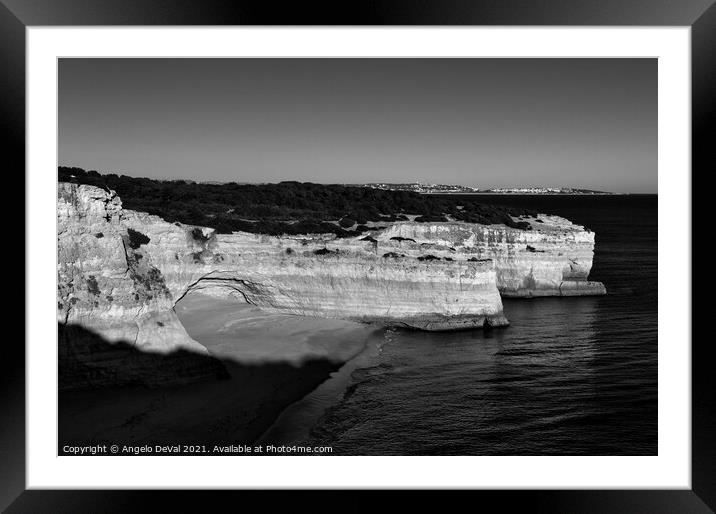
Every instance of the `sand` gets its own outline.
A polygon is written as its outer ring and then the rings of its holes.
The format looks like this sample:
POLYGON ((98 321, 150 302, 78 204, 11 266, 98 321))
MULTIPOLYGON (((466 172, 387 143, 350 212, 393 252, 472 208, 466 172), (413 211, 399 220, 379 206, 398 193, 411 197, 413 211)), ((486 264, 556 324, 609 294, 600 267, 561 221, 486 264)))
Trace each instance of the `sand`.
POLYGON ((272 425, 284 409, 310 393, 348 360, 362 351, 374 327, 343 321, 266 313, 257 308, 237 301, 192 294, 178 303, 176 311, 190 335, 224 363, 231 378, 177 387, 152 389, 131 387, 64 393, 60 395, 59 445, 104 443, 111 444, 250 444, 272 425))

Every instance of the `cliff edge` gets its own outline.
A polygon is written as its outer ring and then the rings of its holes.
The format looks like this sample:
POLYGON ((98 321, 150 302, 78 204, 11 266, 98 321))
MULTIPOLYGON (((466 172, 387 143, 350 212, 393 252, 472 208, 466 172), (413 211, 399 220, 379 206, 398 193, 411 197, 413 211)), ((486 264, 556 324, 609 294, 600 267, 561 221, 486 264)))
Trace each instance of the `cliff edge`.
POLYGON ((420 223, 405 221, 372 231, 371 236, 339 238, 332 234, 274 236, 241 232, 218 234, 213 229, 166 222, 157 216, 123 209, 120 198, 112 191, 86 185, 59 182, 57 211, 58 241, 58 322, 66 326, 80 326, 111 342, 122 341, 140 350, 164 354, 180 349, 205 354, 206 350, 186 333, 174 311, 175 303, 190 291, 200 289, 210 294, 227 295, 269 310, 308 316, 319 316, 430 330, 447 330, 508 324, 502 310, 501 296, 525 296, 605 294, 604 285, 587 280, 593 257, 594 234, 555 215, 520 219, 532 224, 532 230, 457 222, 420 223))

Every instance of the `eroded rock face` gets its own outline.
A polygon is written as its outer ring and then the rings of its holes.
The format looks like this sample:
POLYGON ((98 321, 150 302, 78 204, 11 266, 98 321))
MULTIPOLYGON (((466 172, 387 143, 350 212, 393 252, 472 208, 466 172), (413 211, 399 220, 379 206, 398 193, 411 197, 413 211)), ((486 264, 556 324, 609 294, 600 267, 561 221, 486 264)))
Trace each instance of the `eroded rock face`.
POLYGON ((112 342, 121 340, 138 349, 164 353, 180 348, 205 353, 205 349, 189 337, 174 313, 174 304, 189 291, 200 289, 211 294, 231 295, 265 309, 308 316, 320 316, 436 330, 506 325, 500 295, 527 296, 605 293, 602 284, 587 281, 593 254, 594 234, 555 216, 542 216, 531 231, 458 223, 396 223, 366 238, 337 239, 334 235, 272 236, 245 233, 215 234, 212 229, 169 223, 156 216, 122 209, 120 199, 112 192, 91 186, 62 183, 58 184, 58 322, 68 325, 79 325, 112 342))
POLYGON ((132 247, 120 200, 114 193, 95 188, 60 183, 58 192, 58 322, 79 325, 97 332, 110 341, 125 341, 140 348, 147 346, 155 351, 170 350, 179 346, 202 352, 204 348, 190 338, 178 321, 173 311, 175 300, 166 286, 161 271, 154 266, 141 248, 132 247))
POLYGON ((380 242, 401 240, 401 251, 410 255, 426 254, 457 259, 488 259, 494 263, 498 288, 502 296, 513 297, 604 295, 606 291, 602 283, 588 280, 593 258, 595 234, 558 216, 540 215, 536 218, 524 218, 519 220, 529 222, 532 230, 521 230, 499 225, 488 226, 456 222, 450 223, 397 223, 387 229, 376 237, 380 242))
POLYGON ((160 271, 171 298, 178 299, 189 291, 200 289, 213 294, 230 294, 265 309, 306 316, 319 316, 435 330, 506 324, 491 262, 422 261, 398 254, 385 256, 396 244, 377 245, 359 238, 339 239, 332 235, 280 237, 245 233, 215 234, 212 230, 167 223, 157 217, 125 210, 122 220, 124 226, 147 235, 151 240, 139 249, 151 265, 160 271))
POLYGON ((225 376, 226 372, 220 362, 208 356, 206 349, 187 334, 173 310, 174 299, 167 289, 160 271, 147 260, 140 248, 133 249, 120 200, 114 193, 94 188, 59 183, 57 212, 58 232, 58 302, 60 389, 65 390, 81 388, 139 384, 150 386, 180 384, 204 378, 225 376))

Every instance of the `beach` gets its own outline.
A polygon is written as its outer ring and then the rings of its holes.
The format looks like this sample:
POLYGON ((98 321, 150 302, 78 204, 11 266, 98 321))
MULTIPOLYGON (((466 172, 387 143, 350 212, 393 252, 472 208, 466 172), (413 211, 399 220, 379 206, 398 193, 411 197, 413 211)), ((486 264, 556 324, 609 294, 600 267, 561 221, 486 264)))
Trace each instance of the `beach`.
POLYGON ((203 345, 226 367, 229 377, 176 387, 145 388, 137 386, 88 391, 63 392, 60 397, 59 447, 77 442, 120 444, 191 444, 251 443, 267 430, 286 407, 300 400, 327 379, 347 361, 362 351, 374 327, 351 322, 268 313, 232 298, 225 299, 194 293, 188 295, 177 304, 176 311, 190 336, 203 345))

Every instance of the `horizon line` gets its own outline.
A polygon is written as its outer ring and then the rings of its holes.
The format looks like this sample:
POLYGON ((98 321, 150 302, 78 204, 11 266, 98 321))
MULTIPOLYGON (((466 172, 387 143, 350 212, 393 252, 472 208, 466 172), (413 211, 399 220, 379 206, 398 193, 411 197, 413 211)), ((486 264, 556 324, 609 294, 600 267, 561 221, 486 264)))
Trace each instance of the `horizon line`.
MULTIPOLYGON (((589 191, 606 194, 621 195, 629 194, 638 195, 657 195, 658 192, 631 191, 617 192, 606 189, 594 189, 585 187, 544 185, 536 186, 507 186, 481 187, 452 183, 427 182, 418 180, 407 182, 372 181, 364 182, 328 182, 300 179, 288 179, 271 182, 241 181, 235 180, 218 180, 214 179, 204 180, 189 178, 163 177, 153 177, 139 176, 123 172, 102 171, 95 169, 89 169, 74 165, 57 164, 58 168, 77 168, 86 172, 94 171, 102 175, 108 175, 127 176, 132 178, 171 182, 176 181, 193 182, 199 184, 224 184, 235 183, 241 185, 259 185, 278 184, 284 182, 290 182, 311 183, 325 185, 364 186, 379 184, 390 185, 403 185, 442 186, 459 187, 475 189, 475 195, 482 191, 486 192, 499 190, 522 189, 567 189, 589 191)), ((570 193, 561 193, 565 196, 570 193)))

